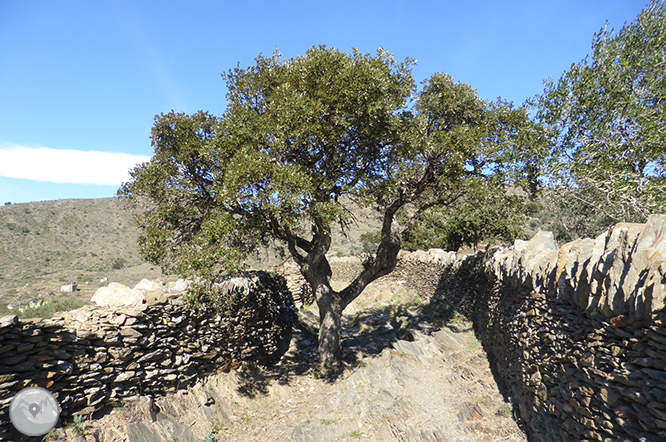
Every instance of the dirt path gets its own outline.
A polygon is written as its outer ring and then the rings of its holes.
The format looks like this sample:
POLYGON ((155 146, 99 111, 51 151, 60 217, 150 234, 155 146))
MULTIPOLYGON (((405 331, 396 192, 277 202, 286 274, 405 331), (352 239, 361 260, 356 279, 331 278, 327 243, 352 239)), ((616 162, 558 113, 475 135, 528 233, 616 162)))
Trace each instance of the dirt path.
POLYGON ((286 386, 276 382, 269 387, 268 394, 251 399, 232 402, 230 409, 235 411, 230 417, 232 423, 218 440, 287 441, 301 442, 351 440, 387 441, 525 441, 525 437, 511 417, 511 409, 503 400, 496 387, 483 351, 471 332, 456 333, 448 330, 441 330, 429 336, 417 334, 412 342, 400 340, 377 356, 362 359, 356 369, 349 371, 345 378, 331 383, 306 374, 286 386))
POLYGON ((456 316, 440 329, 422 321, 417 312, 410 309, 410 294, 391 287, 374 286, 351 308, 345 318, 345 332, 343 336, 345 368, 334 378, 323 379, 318 375, 315 339, 307 327, 316 325, 316 311, 304 312, 301 317, 305 325, 295 332, 290 348, 277 366, 266 368, 244 367, 239 370, 210 377, 190 390, 153 401, 145 399, 118 409, 99 420, 84 424, 80 429, 85 436, 77 436, 70 427, 67 440, 115 442, 287 441, 302 442, 347 441, 456 441, 460 442, 527 441, 512 417, 511 406, 505 403, 497 388, 484 351, 467 322, 456 316))

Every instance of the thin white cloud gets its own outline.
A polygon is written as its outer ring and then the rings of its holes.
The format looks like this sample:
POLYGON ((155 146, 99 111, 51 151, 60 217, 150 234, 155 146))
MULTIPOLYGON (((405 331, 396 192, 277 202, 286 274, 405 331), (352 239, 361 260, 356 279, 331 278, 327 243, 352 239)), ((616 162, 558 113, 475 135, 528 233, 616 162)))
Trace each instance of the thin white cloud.
POLYGON ((0 176, 6 177, 58 183, 105 185, 118 185, 129 180, 129 170, 140 163, 148 161, 150 157, 129 154, 91 151, 63 150, 41 147, 8 146, 0 149, 0 176))

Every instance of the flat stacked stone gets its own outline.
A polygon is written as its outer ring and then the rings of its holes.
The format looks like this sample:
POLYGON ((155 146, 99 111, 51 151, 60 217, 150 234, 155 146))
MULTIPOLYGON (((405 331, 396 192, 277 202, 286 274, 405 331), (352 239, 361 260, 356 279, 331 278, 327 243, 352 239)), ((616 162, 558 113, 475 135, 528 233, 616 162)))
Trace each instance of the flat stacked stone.
MULTIPOLYGON (((125 306, 90 306, 57 315, 50 319, 20 320, 15 316, 0 317, 0 414, 1 418, 0 439, 13 440, 19 435, 12 433, 13 427, 7 419, 10 401, 19 390, 33 386, 47 388, 60 404, 63 417, 79 414, 87 415, 108 405, 140 395, 162 395, 193 385, 197 379, 244 358, 264 362, 276 357, 281 344, 290 333, 294 306, 283 302, 283 295, 275 296, 272 291, 275 284, 272 276, 266 274, 257 278, 262 284, 251 284, 243 299, 248 302, 229 317, 223 317, 215 311, 194 312, 179 302, 125 306)), ((253 275, 244 277, 252 281, 253 275)))

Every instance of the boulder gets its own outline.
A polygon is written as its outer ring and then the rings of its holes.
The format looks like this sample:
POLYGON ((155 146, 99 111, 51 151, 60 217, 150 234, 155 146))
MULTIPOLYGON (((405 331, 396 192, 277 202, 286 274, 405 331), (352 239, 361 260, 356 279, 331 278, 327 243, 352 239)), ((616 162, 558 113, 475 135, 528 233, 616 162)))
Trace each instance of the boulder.
POLYGON ((164 288, 162 284, 143 278, 139 283, 135 285, 134 289, 137 290, 152 291, 157 290, 161 290, 164 288))
POLYGON ((145 304, 146 300, 144 293, 140 290, 132 289, 122 284, 116 283, 111 283, 106 287, 102 287, 97 290, 90 300, 97 305, 102 306, 136 305, 145 304))
POLYGON ((175 282, 171 283, 167 285, 167 287, 170 293, 174 294, 179 293, 186 291, 189 287, 192 281, 188 279, 179 279, 175 282))

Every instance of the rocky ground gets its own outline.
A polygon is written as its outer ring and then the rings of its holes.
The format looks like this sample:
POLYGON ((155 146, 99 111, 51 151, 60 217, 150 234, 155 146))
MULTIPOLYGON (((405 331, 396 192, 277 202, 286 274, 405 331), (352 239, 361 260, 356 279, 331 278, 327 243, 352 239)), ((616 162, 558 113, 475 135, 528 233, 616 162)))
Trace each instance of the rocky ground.
POLYGON ((294 334, 290 349, 275 367, 240 366, 228 373, 221 372, 202 381, 193 388, 165 398, 139 398, 90 421, 78 421, 49 435, 46 440, 157 442, 170 441, 196 442, 227 441, 344 441, 348 440, 389 441, 526 441, 525 436, 513 419, 511 406, 505 402, 495 383, 484 351, 467 321, 453 313, 440 323, 424 313, 413 294, 393 284, 383 283, 369 288, 346 312, 344 341, 345 353, 344 364, 340 371, 330 376, 322 376, 318 370, 315 341, 316 309, 307 309, 301 313, 301 324, 294 334))

